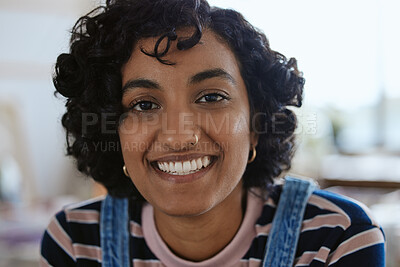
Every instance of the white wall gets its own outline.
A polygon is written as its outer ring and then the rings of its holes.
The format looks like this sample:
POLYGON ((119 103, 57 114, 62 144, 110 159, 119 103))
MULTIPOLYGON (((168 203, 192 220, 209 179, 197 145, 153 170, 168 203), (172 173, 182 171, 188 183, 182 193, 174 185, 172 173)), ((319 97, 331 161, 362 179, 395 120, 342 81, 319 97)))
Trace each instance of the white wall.
MULTIPOLYGON (((72 164, 64 155, 65 151, 65 136, 60 123, 61 116, 64 110, 64 100, 54 98, 53 93, 54 89, 51 77, 56 58, 61 52, 68 51, 69 32, 78 17, 91 10, 95 2, 88 0, 65 0, 61 1, 39 0, 34 1, 26 0, 1 0, 0 8, 0 105, 11 104, 17 112, 18 121, 15 122, 20 132, 22 140, 18 140, 15 146, 18 151, 17 157, 24 159, 17 159, 21 166, 23 174, 23 183, 34 198, 47 198, 75 191, 82 194, 87 190, 88 182, 75 177, 79 176, 72 164)), ((0 145, 5 146, 6 140, 1 140, 0 145)), ((23 191, 25 195, 27 191, 23 191)))
POLYGON ((263 30, 270 41, 271 47, 289 57, 295 57, 298 61, 299 67, 304 73, 306 79, 305 92, 305 103, 314 106, 323 107, 328 105, 345 110, 352 110, 362 107, 374 105, 380 100, 381 88, 384 88, 386 96, 392 98, 400 98, 400 83, 398 77, 398 63, 400 59, 400 38, 399 31, 400 19, 398 15, 400 4, 399 0, 337 0, 333 1, 323 0, 282 0, 276 1, 244 0, 209 0, 211 5, 232 8, 239 11, 254 25, 263 30))

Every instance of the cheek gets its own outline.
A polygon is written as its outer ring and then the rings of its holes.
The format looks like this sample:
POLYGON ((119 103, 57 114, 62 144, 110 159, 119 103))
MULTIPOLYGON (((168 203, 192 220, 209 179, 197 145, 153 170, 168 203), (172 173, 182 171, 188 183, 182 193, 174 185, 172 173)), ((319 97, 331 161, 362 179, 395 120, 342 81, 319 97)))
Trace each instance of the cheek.
POLYGON ((119 133, 123 157, 125 165, 128 167, 128 170, 134 170, 129 173, 131 179, 135 186, 144 197, 148 196, 147 189, 146 180, 141 178, 146 174, 146 167, 143 160, 145 152, 147 150, 147 146, 143 135, 137 133, 135 134, 119 133))
POLYGON ((154 137, 154 134, 159 121, 158 117, 154 118, 146 118, 144 119, 134 115, 129 115, 131 116, 127 116, 121 124, 118 130, 120 140, 123 154, 126 159, 133 157, 143 156, 149 148, 154 137))
POLYGON ((250 145, 250 127, 249 120, 247 116, 247 112, 238 112, 234 113, 230 113, 229 119, 221 120, 216 122, 216 125, 219 125, 221 130, 218 132, 214 132, 215 138, 223 151, 223 162, 224 166, 223 171, 231 177, 237 177, 235 180, 240 179, 246 167, 247 163, 250 145))
POLYGON ((248 116, 247 112, 239 112, 226 112, 223 114, 218 114, 218 116, 213 116, 211 123, 207 123, 208 129, 210 134, 214 134, 217 140, 224 143, 239 142, 241 144, 249 142, 250 132, 250 125, 248 116))
POLYGON ((248 134, 250 127, 249 118, 249 114, 246 108, 239 108, 231 107, 217 112, 209 112, 201 116, 203 118, 202 122, 201 122, 205 131, 211 134, 234 135, 248 134))
POLYGON ((128 131, 124 132, 123 130, 119 132, 119 136, 121 144, 121 148, 124 161, 125 164, 128 168, 128 170, 134 170, 136 171, 130 174, 131 178, 134 182, 135 174, 139 172, 142 173, 146 168, 144 159, 149 145, 148 135, 142 133, 138 131, 134 132, 128 131))

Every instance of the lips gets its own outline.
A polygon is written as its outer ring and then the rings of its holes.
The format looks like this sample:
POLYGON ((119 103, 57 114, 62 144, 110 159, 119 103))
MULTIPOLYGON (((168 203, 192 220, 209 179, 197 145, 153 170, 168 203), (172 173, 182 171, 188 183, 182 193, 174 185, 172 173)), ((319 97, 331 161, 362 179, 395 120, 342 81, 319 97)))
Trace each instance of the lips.
POLYGON ((208 155, 205 156, 200 155, 196 156, 177 156, 169 157, 154 161, 151 162, 151 165, 162 178, 169 180, 176 180, 180 182, 193 179, 201 176, 212 167, 213 163, 216 161, 217 157, 208 155))
POLYGON ((191 160, 179 161, 157 161, 156 167, 161 171, 162 171, 169 174, 176 175, 186 175, 197 172, 203 168, 205 168, 211 164, 212 162, 212 157, 208 156, 202 156, 204 157, 199 157, 191 160))

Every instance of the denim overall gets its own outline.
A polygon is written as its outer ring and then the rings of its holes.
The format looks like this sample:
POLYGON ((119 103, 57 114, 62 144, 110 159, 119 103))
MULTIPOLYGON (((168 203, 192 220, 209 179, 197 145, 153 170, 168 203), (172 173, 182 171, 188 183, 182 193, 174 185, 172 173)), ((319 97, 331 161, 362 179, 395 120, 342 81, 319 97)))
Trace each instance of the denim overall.
MULTIPOLYGON (((286 176, 285 181, 276 212, 272 223, 272 227, 268 237, 268 241, 265 250, 264 260, 262 266, 267 267, 288 267, 293 266, 297 244, 299 238, 302 221, 307 202, 315 187, 314 183, 306 180, 302 180, 286 176)), ((108 195, 102 203, 100 228, 102 255, 102 265, 108 267, 126 267, 131 266, 129 247, 129 225, 128 202, 128 198, 115 198, 108 195)))

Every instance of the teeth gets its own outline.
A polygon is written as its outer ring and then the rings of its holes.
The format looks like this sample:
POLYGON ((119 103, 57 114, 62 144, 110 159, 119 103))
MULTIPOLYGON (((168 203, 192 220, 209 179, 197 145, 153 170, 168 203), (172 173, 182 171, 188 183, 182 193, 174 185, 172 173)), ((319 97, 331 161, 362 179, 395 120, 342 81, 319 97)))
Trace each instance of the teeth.
POLYGON ((203 167, 204 166, 208 166, 210 162, 210 158, 209 157, 206 157, 202 158, 203 167))
POLYGON ((165 162, 163 163, 164 169, 165 171, 169 171, 169 164, 165 162))
POLYGON ((195 160, 192 160, 191 163, 191 170, 196 170, 197 169, 197 165, 195 160))
POLYGON ((201 158, 200 158, 196 160, 197 168, 199 168, 199 169, 203 166, 201 158))
POLYGON ((211 158, 208 156, 206 156, 201 158, 190 160, 192 161, 174 162, 157 162, 157 165, 160 170, 174 175, 184 175, 192 173, 198 171, 204 167, 207 167, 211 162, 211 158))
POLYGON ((182 166, 182 162, 176 162, 175 165, 175 171, 178 172, 182 172, 183 168, 182 166))
POLYGON ((190 171, 191 169, 191 163, 190 161, 186 161, 184 162, 183 163, 183 172, 185 172, 185 173, 190 171))
POLYGON ((167 171, 166 170, 164 166, 164 163, 157 162, 159 169, 163 171, 167 171))

